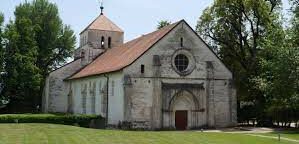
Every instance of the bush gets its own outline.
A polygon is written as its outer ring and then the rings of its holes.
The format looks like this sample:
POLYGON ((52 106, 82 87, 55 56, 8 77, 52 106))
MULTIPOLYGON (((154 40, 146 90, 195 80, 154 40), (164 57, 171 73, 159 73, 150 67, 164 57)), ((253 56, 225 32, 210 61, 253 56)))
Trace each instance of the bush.
POLYGON ((74 125, 78 125, 82 127, 89 127, 90 122, 93 120, 99 120, 104 121, 102 117, 101 116, 91 115, 78 115, 60 114, 9 114, 5 115, 0 115, 0 123, 48 123, 55 124, 74 125))

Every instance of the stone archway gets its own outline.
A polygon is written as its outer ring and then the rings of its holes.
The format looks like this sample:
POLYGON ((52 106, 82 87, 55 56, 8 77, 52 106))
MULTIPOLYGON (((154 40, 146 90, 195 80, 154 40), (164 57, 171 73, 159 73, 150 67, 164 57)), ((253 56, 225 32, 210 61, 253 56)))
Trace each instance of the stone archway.
POLYGON ((199 105, 198 101, 194 95, 190 92, 185 90, 182 90, 175 94, 171 100, 169 106, 169 110, 172 112, 171 117, 172 120, 171 125, 177 129, 184 130, 184 129, 188 129, 192 127, 192 122, 194 118, 193 115, 193 110, 198 109, 199 105))

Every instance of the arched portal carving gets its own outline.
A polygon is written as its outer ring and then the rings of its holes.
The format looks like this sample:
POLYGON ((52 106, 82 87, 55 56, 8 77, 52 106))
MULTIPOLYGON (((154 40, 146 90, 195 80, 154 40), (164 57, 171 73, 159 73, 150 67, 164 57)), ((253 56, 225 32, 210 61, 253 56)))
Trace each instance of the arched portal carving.
MULTIPOLYGON (((171 99, 169 103, 169 107, 168 110, 173 111, 174 109, 178 109, 177 110, 184 105, 186 105, 185 108, 186 109, 195 110, 199 108, 199 100, 193 95, 195 94, 191 94, 193 93, 187 90, 181 90, 175 94, 171 99), (177 104, 182 104, 181 106, 177 104)), ((183 110, 185 109, 180 109, 183 110)))
POLYGON ((165 128, 177 128, 176 125, 176 113, 178 114, 182 114, 182 111, 187 118, 188 119, 184 121, 186 122, 187 120, 187 129, 196 128, 202 127, 202 126, 206 125, 207 112, 206 111, 206 99, 205 90, 203 86, 203 84, 168 84, 164 83, 162 86, 162 112, 163 118, 162 116, 163 126, 165 128))

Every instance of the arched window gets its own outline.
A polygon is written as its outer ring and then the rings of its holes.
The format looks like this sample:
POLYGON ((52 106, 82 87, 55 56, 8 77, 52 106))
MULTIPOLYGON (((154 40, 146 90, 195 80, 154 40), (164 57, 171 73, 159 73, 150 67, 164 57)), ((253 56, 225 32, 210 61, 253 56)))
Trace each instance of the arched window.
POLYGON ((108 48, 111 48, 111 37, 108 37, 108 48))
POLYGON ((105 48, 105 39, 103 35, 101 38, 101 48, 105 48))
POLYGON ((181 36, 180 42, 180 46, 183 47, 184 45, 184 43, 183 45, 184 41, 182 37, 181 36))

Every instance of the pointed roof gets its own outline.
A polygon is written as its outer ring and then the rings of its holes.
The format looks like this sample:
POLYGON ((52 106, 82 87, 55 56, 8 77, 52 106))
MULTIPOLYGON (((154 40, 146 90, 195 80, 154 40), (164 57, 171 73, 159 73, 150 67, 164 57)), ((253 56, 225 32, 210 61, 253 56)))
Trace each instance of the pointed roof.
POLYGON ((106 52, 99 56, 92 62, 84 68, 69 78, 70 79, 77 79, 96 75, 100 75, 100 74, 112 72, 120 70, 130 65, 158 42, 174 28, 180 23, 185 21, 183 20, 172 24, 154 32, 147 34, 135 39, 117 47, 112 48, 107 50, 106 52))
POLYGON ((96 30, 111 31, 118 32, 122 32, 124 31, 120 28, 104 15, 102 14, 100 15, 90 24, 83 30, 80 34, 87 30, 96 30))

